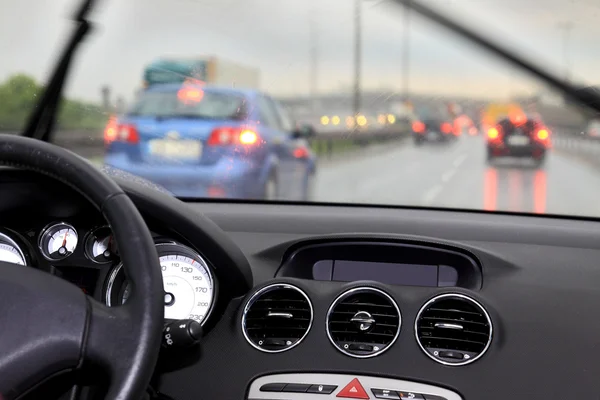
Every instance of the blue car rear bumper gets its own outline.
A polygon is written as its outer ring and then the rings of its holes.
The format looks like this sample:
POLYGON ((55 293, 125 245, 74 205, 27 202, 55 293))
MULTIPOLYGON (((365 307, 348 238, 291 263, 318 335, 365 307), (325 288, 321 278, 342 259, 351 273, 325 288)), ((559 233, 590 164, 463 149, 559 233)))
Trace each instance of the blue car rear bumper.
POLYGON ((237 198, 261 198, 264 193, 264 188, 268 173, 268 166, 265 162, 259 163, 238 158, 223 158, 214 165, 180 165, 137 163, 131 162, 127 155, 121 154, 107 154, 104 161, 105 165, 120 169, 146 179, 163 187, 178 197, 200 197, 237 198))

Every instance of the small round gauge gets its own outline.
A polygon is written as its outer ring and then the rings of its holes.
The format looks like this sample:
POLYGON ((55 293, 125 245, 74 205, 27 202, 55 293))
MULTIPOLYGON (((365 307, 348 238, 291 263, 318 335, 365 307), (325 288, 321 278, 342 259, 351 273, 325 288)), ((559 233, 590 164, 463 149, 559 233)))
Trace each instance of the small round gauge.
POLYGON ((0 261, 12 263, 22 265, 26 265, 26 262, 24 254, 20 248, 13 239, 6 235, 0 232, 0 261))
MULTIPOLYGON (((163 277, 164 291, 165 319, 194 319, 202 324, 212 309, 215 292, 212 274, 206 262, 194 251, 181 245, 169 243, 170 244, 158 244, 157 248, 163 277)), ((106 302, 109 306, 113 305, 124 304, 131 295, 132 289, 123 272, 121 264, 110 275, 107 286, 106 302)))
POLYGON ((40 237, 39 244, 40 249, 45 257, 50 260, 59 260, 67 257, 72 254, 76 247, 78 242, 78 236, 76 230, 71 225, 64 223, 57 223, 46 228, 42 233, 40 237))
POLYGON ((112 234, 110 227, 104 226, 93 231, 86 239, 85 248, 86 255, 92 260, 98 263, 105 263, 113 261, 117 257, 118 253, 112 234))

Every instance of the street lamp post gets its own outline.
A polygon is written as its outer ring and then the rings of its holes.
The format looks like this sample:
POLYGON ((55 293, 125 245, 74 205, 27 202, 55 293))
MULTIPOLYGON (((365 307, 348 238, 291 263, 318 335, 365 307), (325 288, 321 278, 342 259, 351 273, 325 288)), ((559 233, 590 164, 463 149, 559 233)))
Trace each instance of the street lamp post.
POLYGON ((403 65, 402 69, 403 89, 403 99, 406 103, 409 99, 410 87, 410 65, 409 61, 410 53, 410 7, 406 6, 404 12, 405 21, 404 26, 404 31, 403 40, 404 38, 402 63, 403 65))
POLYGON ((563 51, 565 74, 565 80, 570 80, 570 73, 569 50, 569 41, 571 32, 574 27, 574 23, 570 21, 565 22, 558 24, 558 29, 563 31, 563 51))
POLYGON ((353 110, 355 118, 361 112, 361 77, 362 47, 362 43, 361 4, 361 0, 354 0, 354 28, 355 38, 354 42, 355 46, 354 53, 354 89, 353 110))
POLYGON ((309 25, 309 55, 310 61, 309 86, 312 112, 314 113, 317 108, 316 99, 317 101, 317 78, 318 64, 317 57, 318 59, 317 48, 317 34, 316 27, 315 14, 313 10, 308 18, 310 18, 309 25))

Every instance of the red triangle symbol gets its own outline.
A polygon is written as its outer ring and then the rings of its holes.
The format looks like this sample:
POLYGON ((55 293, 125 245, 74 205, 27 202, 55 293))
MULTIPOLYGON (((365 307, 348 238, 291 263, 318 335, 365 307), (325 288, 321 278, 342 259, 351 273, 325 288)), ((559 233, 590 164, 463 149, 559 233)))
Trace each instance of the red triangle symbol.
POLYGON ((339 392, 336 397, 348 398, 357 399, 363 399, 368 400, 369 396, 357 378, 355 378, 339 392))

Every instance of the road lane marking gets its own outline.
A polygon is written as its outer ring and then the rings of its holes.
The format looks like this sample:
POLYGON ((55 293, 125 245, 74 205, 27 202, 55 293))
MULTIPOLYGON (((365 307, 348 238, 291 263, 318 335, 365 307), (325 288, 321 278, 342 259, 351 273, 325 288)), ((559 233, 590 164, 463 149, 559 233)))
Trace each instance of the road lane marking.
POLYGON ((438 195, 439 195, 443 188, 442 185, 438 184, 429 189, 424 195, 422 199, 424 204, 428 205, 432 203, 438 195))
POLYGON ((456 169, 451 169, 453 170, 449 170, 442 174, 441 180, 445 183, 449 181, 455 174, 456 173, 456 169))
POLYGON ((453 165, 456 168, 458 168, 466 159, 467 158, 467 154, 462 154, 454 160, 453 165))

